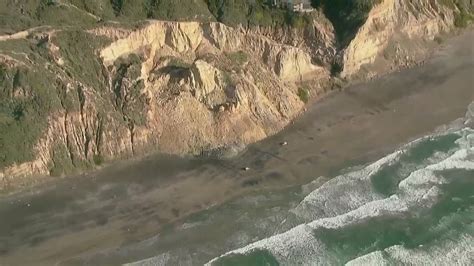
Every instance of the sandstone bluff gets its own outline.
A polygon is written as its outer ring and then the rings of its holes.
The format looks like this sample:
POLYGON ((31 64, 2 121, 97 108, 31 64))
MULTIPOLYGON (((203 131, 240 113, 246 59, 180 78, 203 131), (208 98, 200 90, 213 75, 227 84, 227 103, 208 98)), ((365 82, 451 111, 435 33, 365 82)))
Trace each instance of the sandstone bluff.
POLYGON ((461 12, 458 7, 445 5, 438 1, 383 0, 371 9, 364 23, 346 46, 338 43, 333 24, 318 10, 312 16, 311 24, 303 29, 262 27, 232 27, 216 22, 176 22, 148 20, 137 28, 125 27, 120 24, 106 23, 85 29, 49 26, 35 28, 10 35, 0 36, 0 62, 5 93, 13 100, 48 99, 48 111, 34 122, 45 125, 32 140, 31 154, 20 159, 5 162, 0 167, 0 178, 5 186, 27 177, 45 175, 63 175, 119 158, 127 158, 156 151, 181 155, 231 155, 251 143, 277 133, 303 111, 307 95, 314 99, 339 86, 344 81, 369 78, 415 64, 423 60, 445 35, 455 29, 456 16, 461 12), (43 86, 44 94, 51 98, 43 98, 34 93, 38 86, 43 86))

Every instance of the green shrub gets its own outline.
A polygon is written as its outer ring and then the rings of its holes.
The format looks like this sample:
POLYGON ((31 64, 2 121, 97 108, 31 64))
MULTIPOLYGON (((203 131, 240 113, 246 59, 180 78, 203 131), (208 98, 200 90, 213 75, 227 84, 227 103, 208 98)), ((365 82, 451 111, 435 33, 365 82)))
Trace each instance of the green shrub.
POLYGON ((311 24, 311 17, 310 17, 307 15, 297 15, 294 13, 289 13, 287 14, 288 18, 288 23, 294 28, 298 28, 300 29, 305 27, 311 24))
POLYGON ((466 10, 461 10, 460 12, 455 15, 454 24, 456 27, 463 28, 467 27, 470 22, 471 21, 473 20, 473 16, 465 11, 466 10))
POLYGON ((117 16, 121 14, 123 6, 124 0, 110 0, 110 2, 114 11, 115 15, 117 16))
POLYGON ((474 5, 471 5, 472 1, 468 0, 440 0, 440 3, 455 11, 454 24, 457 27, 462 28, 467 27, 470 22, 474 19, 473 13, 474 9, 474 5))
POLYGON ((238 66, 240 67, 244 65, 248 60, 248 54, 243 51, 240 51, 236 52, 228 53, 227 56, 232 62, 233 64, 238 66))
POLYGON ((330 71, 332 76, 333 76, 337 75, 342 72, 343 68, 344 67, 340 64, 342 63, 337 62, 333 62, 331 65, 331 67, 330 71))
POLYGON ((174 67, 176 68, 189 69, 191 66, 191 64, 178 57, 171 57, 170 62, 169 60, 168 66, 174 67))
POLYGON ((436 36, 434 39, 435 42, 439 44, 442 44, 444 41, 442 37, 440 36, 436 36))
POLYGON ((234 86, 234 80, 232 78, 231 74, 229 72, 225 71, 222 72, 223 78, 223 79, 225 86, 234 86))
POLYGON ((298 90, 297 94, 301 101, 305 103, 308 103, 310 96, 309 89, 306 87, 299 87, 298 90))
POLYGON ((93 160, 95 165, 102 165, 104 161, 103 158, 103 156, 99 154, 94 154, 93 156, 93 160))

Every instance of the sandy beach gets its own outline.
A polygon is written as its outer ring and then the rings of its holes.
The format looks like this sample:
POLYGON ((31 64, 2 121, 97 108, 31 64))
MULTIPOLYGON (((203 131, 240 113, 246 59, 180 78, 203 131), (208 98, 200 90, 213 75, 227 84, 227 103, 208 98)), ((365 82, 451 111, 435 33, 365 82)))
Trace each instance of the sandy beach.
POLYGON ((57 263, 70 263, 78 258, 145 239, 159 233, 164 227, 177 225, 186 216, 217 205, 236 197, 242 197, 251 192, 266 190, 276 190, 307 183, 320 176, 331 177, 347 167, 363 164, 380 157, 404 143, 433 131, 438 127, 464 115, 466 108, 474 99, 474 30, 448 40, 424 65, 390 74, 372 81, 352 85, 339 92, 335 92, 308 107, 307 111, 290 126, 275 136, 249 146, 245 152, 235 158, 227 160, 210 160, 183 158, 165 155, 155 155, 142 160, 117 163, 97 172, 73 179, 57 180, 21 193, 0 197, 0 265, 49 265, 57 263))

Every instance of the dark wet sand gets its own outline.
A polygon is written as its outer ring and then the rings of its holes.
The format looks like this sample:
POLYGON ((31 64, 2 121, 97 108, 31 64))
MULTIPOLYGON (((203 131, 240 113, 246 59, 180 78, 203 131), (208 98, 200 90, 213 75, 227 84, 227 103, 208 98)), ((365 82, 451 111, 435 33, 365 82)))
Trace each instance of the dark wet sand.
POLYGON ((234 159, 225 161, 194 160, 162 155, 153 156, 138 162, 122 162, 95 173, 74 179, 58 181, 14 195, 0 197, 0 265, 49 265, 128 244, 145 239, 156 234, 163 228, 190 214, 252 191, 267 189, 278 189, 305 183, 319 176, 333 176, 341 169, 373 160, 395 149, 400 145, 434 130, 439 126, 464 115, 467 105, 474 100, 474 31, 453 39, 423 66, 389 75, 374 81, 351 86, 342 92, 332 94, 314 105, 292 125, 277 135, 249 147, 246 152, 234 159), (288 146, 279 146, 282 141, 288 141, 288 146), (241 167, 250 167, 250 171, 242 171, 241 167))

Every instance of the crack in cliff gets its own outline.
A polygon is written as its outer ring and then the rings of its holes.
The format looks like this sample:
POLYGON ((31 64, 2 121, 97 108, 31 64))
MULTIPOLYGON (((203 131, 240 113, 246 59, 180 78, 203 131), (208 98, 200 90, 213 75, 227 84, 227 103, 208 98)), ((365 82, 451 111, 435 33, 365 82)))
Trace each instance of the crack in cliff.
POLYGON ((89 125, 85 117, 84 110, 85 100, 86 100, 82 84, 78 84, 77 87, 77 94, 79 101, 80 114, 83 132, 84 146, 84 155, 85 159, 88 159, 88 154, 90 142, 91 139, 88 132, 89 130, 89 125))
POLYGON ((130 142, 132 155, 135 155, 134 138, 135 137, 134 134, 134 124, 132 123, 131 122, 129 126, 130 138, 130 142))
POLYGON ((64 120, 64 125, 66 144, 66 148, 68 152, 69 158, 72 165, 76 167, 74 160, 74 156, 72 151, 71 149, 71 145, 69 137, 68 122, 68 113, 69 112, 65 111, 64 120))
POLYGON ((104 125, 102 114, 98 113, 97 114, 97 124, 95 141, 96 143, 96 148, 95 155, 101 155, 102 136, 103 132, 103 123, 104 125))
MULTIPOLYGON (((58 94, 61 106, 64 112, 64 119, 63 124, 62 126, 65 133, 64 140, 65 138, 65 146, 67 150, 68 156, 68 158, 71 164, 75 167, 76 167, 74 160, 74 155, 71 149, 71 145, 69 137, 68 122, 68 114, 67 107, 65 101, 67 90, 67 86, 65 85, 64 84, 60 78, 58 78, 55 83, 56 89, 58 92, 58 94)), ((53 163, 54 161, 54 151, 53 153, 53 163)), ((55 162, 56 164, 59 162, 55 162)))

